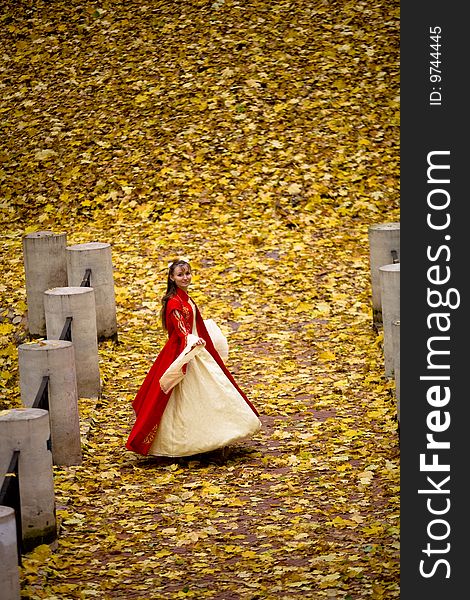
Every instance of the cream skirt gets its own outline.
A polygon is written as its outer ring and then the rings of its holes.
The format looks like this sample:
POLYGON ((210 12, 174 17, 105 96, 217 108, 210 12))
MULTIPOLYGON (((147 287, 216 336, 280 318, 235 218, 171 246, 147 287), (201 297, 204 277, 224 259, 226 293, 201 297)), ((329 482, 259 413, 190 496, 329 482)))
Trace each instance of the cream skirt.
POLYGON ((156 436, 149 451, 150 455, 175 457, 192 455, 206 452, 229 445, 254 435, 260 428, 261 423, 258 417, 226 376, 209 352, 201 346, 193 350, 182 354, 176 369, 180 374, 179 381, 175 384, 159 425, 156 436), (182 376, 181 365, 184 361, 186 365, 186 374, 182 376))

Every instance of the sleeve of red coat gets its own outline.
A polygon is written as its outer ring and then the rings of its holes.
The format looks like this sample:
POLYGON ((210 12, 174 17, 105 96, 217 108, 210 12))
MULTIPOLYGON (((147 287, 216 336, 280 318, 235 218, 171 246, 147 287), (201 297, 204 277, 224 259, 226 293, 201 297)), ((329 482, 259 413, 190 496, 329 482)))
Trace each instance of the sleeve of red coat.
MULTIPOLYGON (((180 309, 180 304, 175 299, 171 298, 167 303, 166 314, 167 329, 172 337, 176 334, 178 342, 178 355, 182 353, 186 347, 188 335, 191 333, 188 329, 180 309)), ((183 365, 183 373, 186 373, 187 365, 183 365)))
POLYGON ((177 335, 180 341, 181 347, 180 345, 181 351, 185 348, 188 335, 191 333, 186 324, 180 309, 180 305, 175 299, 170 299, 167 304, 166 311, 166 319, 168 331, 177 335))

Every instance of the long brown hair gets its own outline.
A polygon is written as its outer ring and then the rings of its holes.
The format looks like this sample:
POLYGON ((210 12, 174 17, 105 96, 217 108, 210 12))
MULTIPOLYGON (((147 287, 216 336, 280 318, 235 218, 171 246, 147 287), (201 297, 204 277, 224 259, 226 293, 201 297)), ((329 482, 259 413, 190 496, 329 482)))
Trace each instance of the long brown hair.
POLYGON ((176 267, 181 266, 187 266, 191 273, 191 266, 187 261, 180 259, 175 260, 169 265, 167 283, 167 287, 166 291, 161 300, 162 306, 160 312, 160 316, 163 329, 167 331, 166 314, 166 307, 169 299, 173 297, 177 291, 177 286, 175 282, 171 278, 173 274, 176 267))

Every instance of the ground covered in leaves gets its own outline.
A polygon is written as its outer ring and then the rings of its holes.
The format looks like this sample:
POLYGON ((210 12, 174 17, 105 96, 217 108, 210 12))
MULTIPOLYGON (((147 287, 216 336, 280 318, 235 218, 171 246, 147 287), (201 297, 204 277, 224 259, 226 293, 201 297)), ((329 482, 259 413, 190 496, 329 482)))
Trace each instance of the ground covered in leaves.
POLYGON ((220 600, 291 599, 390 599, 399 597, 399 451, 393 382, 384 377, 382 337, 372 326, 367 227, 375 223, 399 221, 399 5, 398 1, 298 0, 263 1, 219 0, 40 1, 6 0, 0 20, 1 61, 0 72, 1 295, 0 330, 0 410, 20 406, 16 346, 28 339, 22 236, 38 229, 67 234, 67 244, 100 241, 112 243, 119 339, 99 343, 103 390, 98 402, 80 398, 84 461, 79 467, 53 467, 59 529, 57 548, 42 545, 24 558, 20 576, 24 599, 135 599, 212 598, 220 600), (195 272, 191 292, 205 318, 213 318, 227 335, 231 349, 227 365, 260 412, 263 428, 254 438, 222 452, 180 460, 142 458, 123 448, 133 421, 131 401, 165 339, 157 318, 169 260, 181 255, 190 257, 195 272))

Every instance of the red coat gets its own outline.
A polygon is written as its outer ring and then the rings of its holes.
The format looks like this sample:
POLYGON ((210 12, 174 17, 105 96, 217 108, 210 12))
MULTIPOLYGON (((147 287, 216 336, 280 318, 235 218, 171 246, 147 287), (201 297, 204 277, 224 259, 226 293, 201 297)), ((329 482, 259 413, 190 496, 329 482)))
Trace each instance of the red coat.
MULTIPOLYGON (((183 351, 186 345, 187 336, 192 333, 193 311, 188 301, 189 295, 178 287, 176 294, 168 302, 166 308, 166 320, 168 331, 168 339, 145 378, 133 402, 136 420, 126 443, 126 448, 139 454, 146 455, 155 437, 157 429, 172 391, 164 393, 160 386, 160 379, 167 369, 183 351)), ((258 412, 242 391, 226 367, 222 359, 216 350, 199 311, 196 305, 196 319, 197 335, 206 341, 205 348, 212 356, 230 381, 252 409, 258 417, 258 412)))

